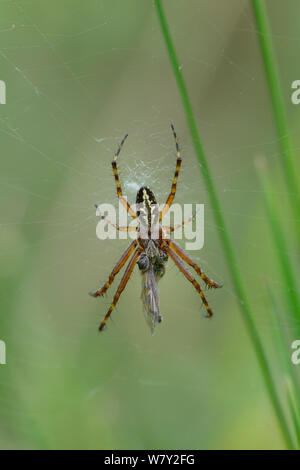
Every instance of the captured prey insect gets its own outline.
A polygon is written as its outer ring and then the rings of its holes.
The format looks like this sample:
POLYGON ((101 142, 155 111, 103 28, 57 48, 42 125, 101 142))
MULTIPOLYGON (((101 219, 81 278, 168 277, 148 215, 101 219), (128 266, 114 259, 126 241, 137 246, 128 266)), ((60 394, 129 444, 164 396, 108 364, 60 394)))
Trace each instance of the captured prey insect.
POLYGON ((161 211, 153 193, 148 187, 144 186, 138 190, 136 198, 136 212, 132 209, 127 201, 123 196, 117 169, 117 158, 128 135, 126 134, 119 147, 112 162, 112 167, 119 201, 126 209, 129 215, 138 221, 137 227, 121 227, 110 222, 104 215, 100 218, 113 226, 119 231, 137 231, 137 237, 127 248, 113 269, 106 283, 99 289, 89 293, 95 297, 102 296, 113 282, 115 277, 126 263, 129 260, 125 271, 109 309, 99 327, 99 331, 102 331, 118 301, 121 294, 125 288, 136 264, 137 263, 142 275, 142 299, 144 307, 146 320, 153 334, 156 325, 162 321, 162 317, 160 313, 157 283, 165 273, 165 267, 169 256, 178 268, 198 292, 206 309, 208 318, 213 315, 199 283, 186 267, 184 262, 194 269, 207 286, 213 288, 223 287, 207 277, 201 269, 180 246, 170 239, 170 234, 175 230, 191 220, 194 216, 173 227, 162 225, 162 218, 168 211, 175 197, 178 177, 182 161, 177 138, 173 125, 171 125, 176 147, 177 157, 175 173, 169 195, 161 211))

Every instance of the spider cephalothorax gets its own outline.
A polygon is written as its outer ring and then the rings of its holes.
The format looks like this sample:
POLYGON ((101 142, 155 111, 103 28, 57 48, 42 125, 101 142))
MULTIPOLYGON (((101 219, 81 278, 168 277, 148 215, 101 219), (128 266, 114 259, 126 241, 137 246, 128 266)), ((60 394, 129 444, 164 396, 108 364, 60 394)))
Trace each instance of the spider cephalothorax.
POLYGON ((138 220, 138 227, 121 227, 112 223, 103 216, 104 219, 118 230, 125 231, 137 231, 137 237, 125 251, 111 273, 108 280, 102 288, 90 293, 94 297, 101 296, 105 293, 112 283, 115 277, 129 259, 127 266, 111 305, 104 319, 100 325, 99 330, 103 329, 130 277, 136 262, 142 275, 142 297, 146 319, 153 334, 156 324, 162 322, 162 317, 159 311, 159 301, 157 283, 165 273, 165 266, 169 256, 182 273, 193 285, 199 294, 210 318, 213 314, 199 284, 183 263, 183 261, 193 268, 207 286, 217 288, 222 287, 206 276, 199 267, 180 246, 170 239, 169 234, 190 220, 185 221, 175 227, 163 226, 162 219, 171 205, 175 196, 178 176, 181 165, 181 158, 176 134, 173 125, 171 125, 176 145, 177 159, 175 172, 170 193, 161 211, 160 210, 153 192, 146 186, 140 187, 136 197, 137 209, 135 213, 122 194, 117 168, 117 158, 127 136, 125 136, 118 149, 112 162, 112 166, 119 200, 133 218, 138 220))
MULTIPOLYGON (((157 204, 157 202, 153 192, 149 187, 145 186, 143 186, 138 190, 136 198, 136 204, 140 204, 147 208, 147 210, 151 211, 150 207, 157 204)), ((137 211, 137 216, 138 214, 138 209, 137 211)))

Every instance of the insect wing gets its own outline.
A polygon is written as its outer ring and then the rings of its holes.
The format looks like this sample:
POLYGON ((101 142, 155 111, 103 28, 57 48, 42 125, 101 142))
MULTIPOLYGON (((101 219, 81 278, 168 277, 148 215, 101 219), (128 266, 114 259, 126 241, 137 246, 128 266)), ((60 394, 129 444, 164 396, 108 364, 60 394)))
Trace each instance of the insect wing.
POLYGON ((142 273, 142 295, 141 295, 145 312, 145 319, 151 330, 153 335, 156 324, 161 322, 162 318, 159 312, 159 300, 157 284, 154 273, 153 268, 151 264, 148 270, 142 273))

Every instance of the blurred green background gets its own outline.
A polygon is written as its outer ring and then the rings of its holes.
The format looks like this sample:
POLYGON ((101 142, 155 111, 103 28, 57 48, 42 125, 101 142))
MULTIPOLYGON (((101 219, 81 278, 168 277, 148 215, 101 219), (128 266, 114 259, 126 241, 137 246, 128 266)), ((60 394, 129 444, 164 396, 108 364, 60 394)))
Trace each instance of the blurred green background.
MULTIPOLYGON (((199 448, 285 448, 251 343, 243 324, 209 203, 152 0, 62 0, 35 0, 0 3, 0 79, 7 83, 7 103, 0 106, 1 159, 0 182, 0 297, 1 301, 0 338, 7 343, 7 365, 0 365, 0 448, 168 449, 199 448), (205 292, 215 315, 211 322, 205 319, 198 294, 169 260, 167 273, 160 285, 160 306, 164 319, 152 338, 144 319, 140 297, 141 282, 136 269, 103 335, 96 330, 107 309, 118 284, 119 276, 104 299, 93 299, 86 294, 104 283, 116 261, 129 243, 125 240, 97 240, 96 231, 97 220, 93 203, 117 203, 110 161, 124 133, 130 133, 119 160, 121 182, 131 202, 139 185, 149 184, 161 203, 166 199, 173 175, 176 155, 169 122, 174 122, 182 150, 183 162, 175 202, 205 204, 205 245, 201 251, 190 253, 210 276, 224 284, 223 290, 205 292)), ((284 289, 263 208, 262 193, 253 163, 254 156, 264 154, 272 172, 280 174, 278 143, 250 0, 164 0, 165 9, 206 152, 254 312, 256 324, 268 353, 269 363, 281 391, 280 359, 272 340, 276 330, 266 297, 265 281, 282 297, 284 289)), ((295 155, 299 152, 299 109, 290 102, 290 84, 299 77, 299 1, 266 1, 295 155)), ((279 196, 283 226, 291 222, 285 184, 278 182, 275 193, 279 196)), ((299 251, 291 236, 289 253, 297 269, 299 251)), ((298 339, 287 319, 290 337, 298 339)))

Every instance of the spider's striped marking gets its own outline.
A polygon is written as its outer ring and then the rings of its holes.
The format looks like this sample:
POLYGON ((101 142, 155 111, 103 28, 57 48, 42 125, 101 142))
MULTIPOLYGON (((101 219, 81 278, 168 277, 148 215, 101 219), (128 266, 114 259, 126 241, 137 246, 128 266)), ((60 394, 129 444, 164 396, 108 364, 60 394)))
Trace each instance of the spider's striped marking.
POLYGON ((158 206, 157 207, 157 202, 153 192, 147 187, 141 187, 138 192, 136 198, 136 203, 138 206, 137 214, 140 219, 140 221, 150 229, 155 219, 155 210, 158 206))

